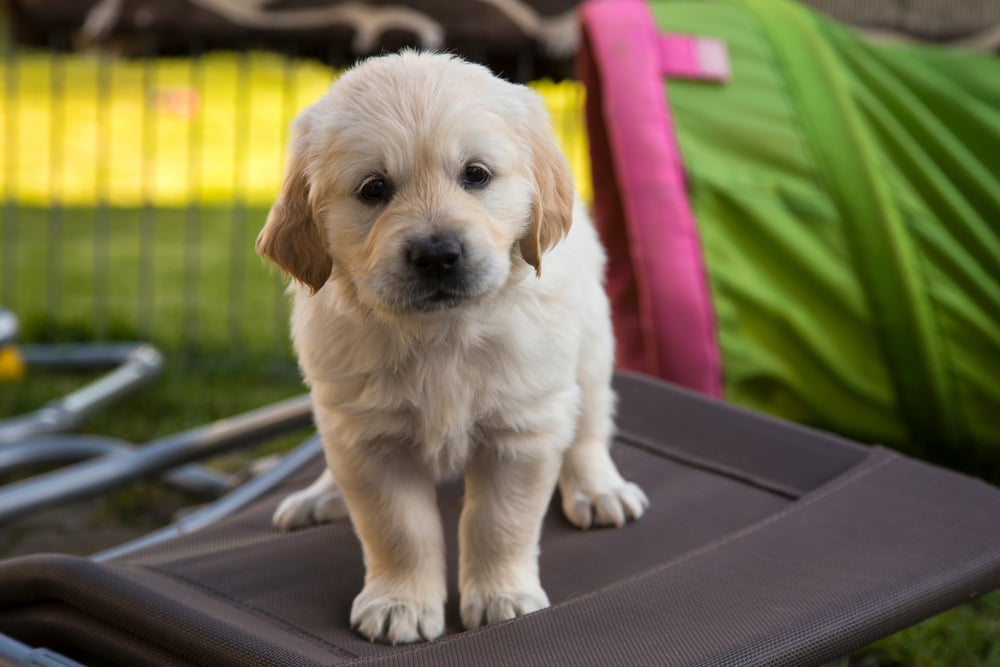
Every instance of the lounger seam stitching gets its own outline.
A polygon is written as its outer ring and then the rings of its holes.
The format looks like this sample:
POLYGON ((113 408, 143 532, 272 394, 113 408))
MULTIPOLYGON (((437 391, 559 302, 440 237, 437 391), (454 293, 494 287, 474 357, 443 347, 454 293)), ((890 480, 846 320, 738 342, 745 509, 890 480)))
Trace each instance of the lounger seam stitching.
POLYGON ((789 507, 732 534, 719 541, 714 542, 679 556, 675 559, 622 582, 626 583, 638 580, 654 573, 662 571, 719 548, 758 531, 805 508, 858 481, 872 472, 881 468, 897 458, 897 456, 883 451, 883 457, 873 465, 865 466, 832 484, 816 494, 794 502, 789 507))
POLYGON ((743 472, 737 466, 728 466, 707 456, 701 456, 668 446, 652 438, 630 432, 616 434, 615 439, 621 443, 686 466, 740 482, 757 489, 793 500, 799 499, 803 494, 799 487, 776 480, 765 474, 755 475, 743 472))
POLYGON ((359 656, 338 645, 300 628, 286 620, 267 611, 194 580, 188 578, 182 575, 149 565, 141 565, 140 567, 171 578, 233 604, 241 609, 254 613, 280 625, 286 630, 299 637, 313 642, 325 648, 331 649, 341 657, 352 661, 358 658, 359 656))

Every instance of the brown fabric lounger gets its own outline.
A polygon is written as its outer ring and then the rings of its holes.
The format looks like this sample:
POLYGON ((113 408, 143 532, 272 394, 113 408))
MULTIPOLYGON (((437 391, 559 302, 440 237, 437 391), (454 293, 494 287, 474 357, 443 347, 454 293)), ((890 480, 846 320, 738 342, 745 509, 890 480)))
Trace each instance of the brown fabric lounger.
MULTIPOLYGON (((448 610, 449 634, 434 643, 394 647, 370 643, 348 629, 350 602, 362 585, 361 551, 346 521, 283 535, 270 527, 269 517, 282 494, 311 480, 320 462, 296 475, 282 488, 240 513, 206 529, 104 563, 60 555, 29 556, 0 563, 0 631, 26 643, 55 649, 84 663, 119 665, 482 665, 818 665, 1000 585, 1000 489, 896 454, 753 414, 638 376, 619 376, 619 438, 613 452, 623 474, 643 485, 653 503, 647 517, 620 530, 576 531, 561 516, 555 501, 546 523, 541 556, 542 579, 554 606, 525 618, 471 632, 459 632, 456 591, 451 591, 448 610)), ((452 582, 456 563, 454 531, 462 497, 459 482, 441 488, 440 503, 448 528, 452 582)))

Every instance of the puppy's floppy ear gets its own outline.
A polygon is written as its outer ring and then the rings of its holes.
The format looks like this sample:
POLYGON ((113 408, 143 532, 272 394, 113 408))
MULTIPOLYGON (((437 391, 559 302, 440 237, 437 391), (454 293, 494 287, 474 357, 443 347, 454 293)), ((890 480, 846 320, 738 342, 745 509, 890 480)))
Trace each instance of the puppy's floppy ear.
POLYGON ((256 241, 256 250, 261 256, 269 259, 289 275, 311 288, 313 294, 327 282, 332 269, 332 261, 327 248, 327 243, 311 202, 306 170, 309 159, 309 143, 312 123, 307 110, 292 125, 296 135, 291 145, 289 161, 281 190, 256 241))
POLYGON ((532 169, 535 182, 535 193, 528 230, 519 241, 519 248, 522 258, 535 269, 537 275, 541 275, 541 259, 543 254, 562 239, 569 231, 572 221, 574 198, 574 187, 569 165, 552 132, 548 114, 542 106, 540 98, 532 91, 526 90, 530 95, 531 115, 526 132, 530 138, 533 157, 532 169))

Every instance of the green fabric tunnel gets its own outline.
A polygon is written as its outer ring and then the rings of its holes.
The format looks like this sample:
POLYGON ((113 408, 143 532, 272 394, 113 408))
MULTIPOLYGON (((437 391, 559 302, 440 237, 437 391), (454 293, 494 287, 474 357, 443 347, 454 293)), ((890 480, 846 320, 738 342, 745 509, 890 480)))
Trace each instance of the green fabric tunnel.
POLYGON ((786 0, 662 1, 609 0, 584 6, 581 74, 588 88, 587 110, 594 178, 595 215, 610 254, 608 286, 615 316, 619 363, 755 409, 869 441, 966 453, 1000 449, 1000 58, 924 46, 872 45, 843 27, 786 0))

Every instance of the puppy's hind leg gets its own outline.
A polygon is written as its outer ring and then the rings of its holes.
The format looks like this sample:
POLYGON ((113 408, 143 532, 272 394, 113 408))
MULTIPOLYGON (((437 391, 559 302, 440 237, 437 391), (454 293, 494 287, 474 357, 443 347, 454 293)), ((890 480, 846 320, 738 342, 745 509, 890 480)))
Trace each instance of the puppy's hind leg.
POLYGON ((289 531, 310 525, 331 522, 348 517, 347 508, 329 469, 325 469, 317 479, 307 487, 291 494, 282 500, 272 518, 273 524, 282 530, 289 531))
POLYGON ((593 344, 578 371, 578 380, 581 390, 581 411, 576 435, 570 448, 565 452, 559 479, 559 486, 564 514, 569 521, 581 529, 587 529, 594 525, 613 525, 620 528, 627 520, 638 520, 649 506, 649 501, 640 487, 621 476, 610 455, 615 397, 611 385, 612 363, 611 335, 609 330, 607 335, 588 338, 593 344))

